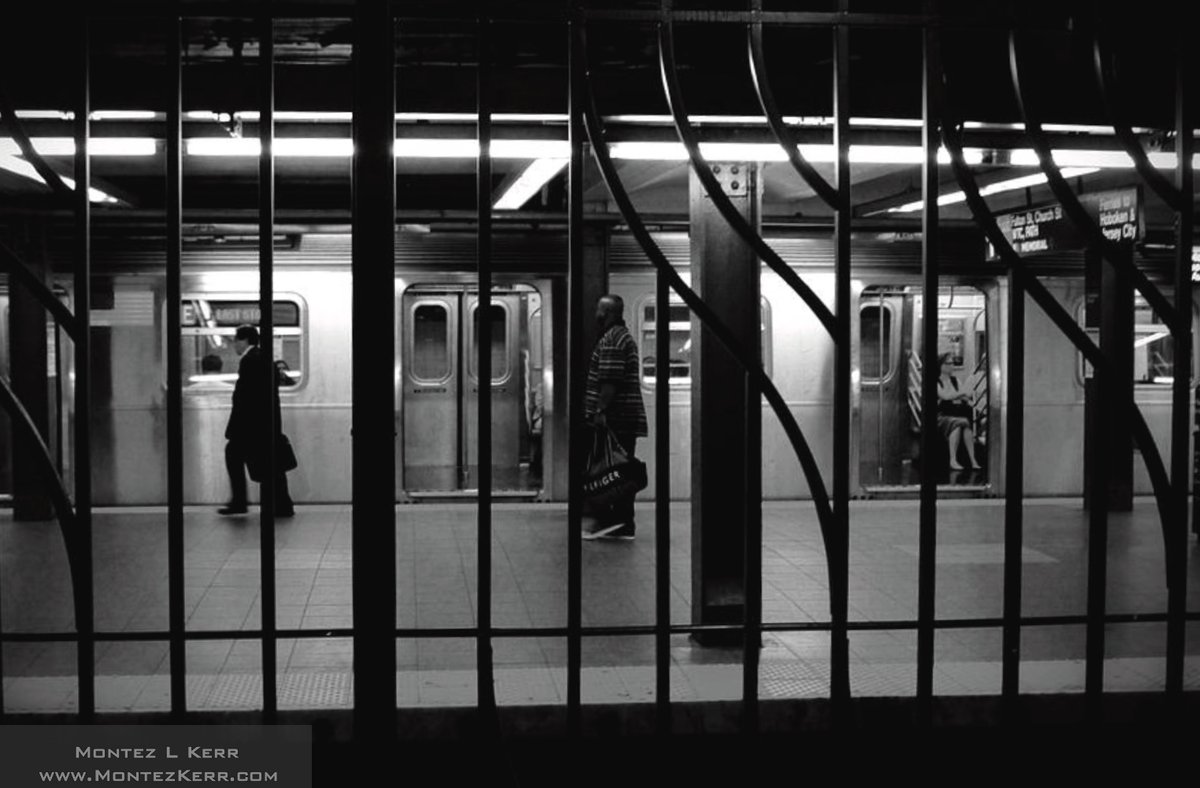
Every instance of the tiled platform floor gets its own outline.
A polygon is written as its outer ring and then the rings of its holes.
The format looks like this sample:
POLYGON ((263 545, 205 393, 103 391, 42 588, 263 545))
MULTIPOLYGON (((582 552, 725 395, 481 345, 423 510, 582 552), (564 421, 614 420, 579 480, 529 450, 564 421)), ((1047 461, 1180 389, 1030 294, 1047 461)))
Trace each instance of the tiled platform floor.
MULTIPOLYGON (((401 627, 470 627, 477 619, 475 508, 472 504, 419 504, 397 507, 397 625, 401 627)), ((565 508, 554 504, 501 504, 494 511, 493 623, 504 628, 566 625, 567 537, 565 508)), ((95 618, 99 632, 164 631, 167 627, 166 515, 163 509, 106 509, 95 513, 95 618)), ((277 625, 317 631, 351 625, 350 507, 302 505, 295 519, 277 524, 277 625)), ((189 508, 186 514, 185 602, 188 630, 249 630, 260 626, 258 515, 222 519, 212 509, 189 508)), ((919 508, 914 501, 871 501, 852 504, 850 614, 858 622, 916 618, 919 508)), ((994 500, 958 500, 939 503, 936 608, 938 618, 997 617, 1003 605, 1003 504, 994 500)), ((0 624, 6 632, 54 632, 72 630, 69 575, 59 528, 54 523, 17 523, 4 511, 0 515, 0 624)), ((1077 500, 1030 500, 1025 507, 1023 606, 1025 615, 1079 615, 1086 610, 1087 516, 1077 500)), ((824 550, 810 502, 769 502, 764 505, 764 619, 775 623, 829 620, 824 550)), ((652 506, 644 505, 635 542, 584 542, 583 625, 653 624, 654 535, 652 506)), ((1138 499, 1133 512, 1110 515, 1108 598, 1113 613, 1165 612, 1166 592, 1161 533, 1152 501, 1138 499)), ((470 705, 476 698, 474 641, 424 638, 397 643, 397 691, 402 706, 470 705)), ((352 643, 346 638, 317 637, 278 643, 279 695, 282 708, 349 707, 352 695, 352 643)), ((261 652, 257 639, 192 641, 187 653, 189 706, 198 709, 255 709, 261 699, 261 652)), ((76 706, 75 651, 71 644, 6 643, 3 650, 4 711, 71 711, 76 706)), ((166 642, 99 643, 96 662, 98 707, 103 710, 157 711, 169 707, 166 642)), ((567 641, 559 636, 495 641, 497 700, 514 705, 564 702, 567 641)), ((582 681, 584 702, 654 701, 653 637, 585 638, 582 681)), ((829 684, 827 633, 769 633, 764 639, 759 691, 766 698, 826 696, 829 684)), ((995 694, 1000 686, 1000 631, 980 628, 939 631, 936 642, 935 691, 941 695, 995 694)), ((910 630, 851 632, 852 691, 860 695, 912 695, 915 689, 916 635, 910 630)), ((1028 693, 1082 690, 1085 644, 1083 626, 1027 627, 1022 636, 1022 689, 1028 693)), ((740 697, 740 650, 700 646, 678 635, 670 648, 673 700, 719 700, 740 697)), ((1164 670, 1165 624, 1110 625, 1107 637, 1105 684, 1112 691, 1160 689, 1164 670)), ((680 502, 672 507, 671 602, 673 622, 691 620, 690 511, 680 502)), ((1200 624, 1190 624, 1185 681, 1200 688, 1200 624)), ((1200 610, 1200 546, 1189 540, 1189 610, 1200 610)))

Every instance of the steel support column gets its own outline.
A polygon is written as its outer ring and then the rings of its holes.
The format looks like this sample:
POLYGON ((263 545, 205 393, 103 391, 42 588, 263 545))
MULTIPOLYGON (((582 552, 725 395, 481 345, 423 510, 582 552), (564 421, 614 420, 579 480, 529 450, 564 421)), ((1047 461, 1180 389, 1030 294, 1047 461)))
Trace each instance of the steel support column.
MULTIPOLYGON (((744 414, 749 406, 743 368, 735 357, 695 318, 692 325, 692 473, 691 477, 692 557, 692 621, 698 624, 739 624, 745 622, 745 536, 747 505, 745 474, 747 438, 745 421, 730 414, 744 414)), ((694 171, 690 173, 691 284, 713 313, 728 326, 741 355, 752 363, 758 363, 760 343, 760 263, 754 251, 736 235, 714 205, 694 171)), ((755 165, 744 162, 713 162, 708 164, 734 206, 753 228, 761 224, 761 188, 755 165)), ((699 633, 693 637, 700 643, 741 642, 737 632, 699 633)), ((669 331, 669 314, 656 316, 656 331, 669 331)))

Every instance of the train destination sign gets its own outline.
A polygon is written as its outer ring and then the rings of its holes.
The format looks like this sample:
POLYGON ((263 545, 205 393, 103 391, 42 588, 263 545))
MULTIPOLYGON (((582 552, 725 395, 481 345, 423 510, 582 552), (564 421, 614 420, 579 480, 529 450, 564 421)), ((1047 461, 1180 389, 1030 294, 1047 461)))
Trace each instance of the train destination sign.
MULTIPOLYGON (((1025 255, 1081 249, 1087 245, 1084 236, 1067 215, 1061 204, 1053 203, 1044 206, 998 215, 997 222, 1002 232, 1018 254, 1025 255)), ((1078 199, 1106 238, 1116 243, 1131 244, 1140 237, 1140 203, 1138 189, 1132 188, 1078 195, 1078 199)), ((999 257, 989 243, 988 259, 999 257)))

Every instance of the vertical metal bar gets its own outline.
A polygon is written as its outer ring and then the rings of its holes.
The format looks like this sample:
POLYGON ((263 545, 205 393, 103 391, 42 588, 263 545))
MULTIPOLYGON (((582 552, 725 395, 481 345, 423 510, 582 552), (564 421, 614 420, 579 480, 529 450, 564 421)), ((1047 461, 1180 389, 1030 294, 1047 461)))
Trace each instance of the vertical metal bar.
POLYGON ((492 133, 491 117, 492 91, 490 74, 491 60, 491 38, 490 21, 484 16, 478 21, 477 116, 477 131, 480 149, 477 164, 477 209, 478 299, 475 322, 478 331, 476 344, 479 395, 477 416, 478 516, 478 626, 477 649, 478 703, 481 712, 494 712, 495 700, 491 635, 492 529, 492 391, 492 329, 490 316, 492 292, 491 229, 492 162, 490 148, 492 133))
POLYGON ((88 20, 85 15, 79 22, 77 103, 75 109, 75 141, 74 176, 76 185, 74 193, 76 238, 74 284, 78 333, 75 357, 75 466, 76 512, 79 537, 79 572, 77 578, 80 587, 75 589, 77 630, 79 635, 78 651, 79 713, 82 719, 91 719, 95 712, 95 663, 92 522, 91 434, 90 265, 90 169, 89 150, 90 80, 90 41, 88 20))
POLYGON ((1181 317, 1174 335, 1174 358, 1171 434, 1173 495, 1169 546, 1167 552, 1168 570, 1168 621, 1166 689, 1173 697, 1182 698, 1187 623, 1186 619, 1189 468, 1189 402, 1191 381, 1192 335, 1192 303, 1191 260, 1193 240, 1193 156, 1195 147, 1187 98, 1190 79, 1190 46, 1181 40, 1177 50, 1176 112, 1176 163, 1175 180, 1181 203, 1176 223, 1175 308, 1181 317))
POLYGON ((259 199, 259 285, 262 379, 267 383, 260 395, 266 398, 265 408, 272 421, 265 446, 261 447, 265 457, 260 502, 260 565, 262 642, 263 708, 265 720, 274 721, 278 708, 277 665, 275 541, 276 460, 274 435, 281 429, 275 405, 278 397, 274 359, 274 207, 275 199, 274 168, 274 124, 275 100, 273 18, 265 14, 259 21, 260 116, 259 199))
MULTIPOLYGON (((851 186, 849 160, 850 135, 849 131, 849 27, 841 23, 836 28, 834 38, 834 145, 836 152, 835 176, 837 199, 834 221, 835 247, 835 309, 836 313, 833 446, 833 504, 836 529, 834 573, 830 577, 831 607, 831 696, 833 700, 835 720, 844 720, 850 694, 848 626, 850 397, 850 274, 851 186)), ((839 0, 839 10, 845 13, 849 11, 849 0, 839 0)))
POLYGON ((354 68, 355 72, 352 262, 352 524, 355 727, 358 738, 384 742, 394 736, 396 697, 396 630, 395 431, 380 426, 395 423, 394 367, 388 360, 395 359, 395 279, 394 272, 395 164, 392 150, 395 136, 395 32, 393 15, 388 3, 359 0, 355 8, 354 68))
POLYGON ((183 466, 181 285, 182 263, 182 22, 178 16, 168 19, 166 34, 166 51, 168 86, 166 137, 166 267, 167 408, 168 559, 171 711, 175 715, 183 715, 187 711, 184 576, 184 470, 183 466))
POLYGON ((1025 292, 1017 272, 1010 270, 1008 277, 1009 301, 1008 305, 1006 386, 1005 473, 1005 548, 1002 659, 1002 710, 1004 722, 1014 724, 1018 722, 1016 704, 1019 696, 1022 589, 1023 509, 1025 307, 1025 292))
POLYGON ((876 379, 877 392, 876 401, 876 464, 877 476, 876 481, 881 484, 884 482, 883 465, 883 436, 884 430, 883 407, 883 381, 885 374, 885 365, 889 363, 890 347, 885 346, 886 338, 884 320, 884 291, 882 287, 878 292, 878 305, 877 310, 878 320, 877 345, 878 349, 876 379))
POLYGON ((569 466, 568 477, 568 647, 567 700, 568 735, 577 738, 580 733, 581 700, 582 602, 582 501, 580 497, 584 457, 583 414, 585 377, 584 316, 583 312, 584 264, 583 185, 584 174, 583 143, 585 137, 583 122, 587 73, 584 59, 583 16, 577 7, 571 23, 569 94, 569 139, 571 151, 568 188, 569 233, 568 304, 569 377, 568 384, 569 466))
POLYGON ((665 274, 659 270, 656 274, 655 305, 655 535, 656 673, 656 723, 659 734, 666 735, 671 732, 670 675, 670 521, 670 326, 669 282, 665 274))
POLYGON ((1100 350, 1105 358, 1107 368, 1096 367, 1094 373, 1097 384, 1097 413, 1090 443, 1091 449, 1084 462, 1093 469, 1088 503, 1089 511, 1088 559, 1087 571, 1085 701, 1087 718, 1097 722, 1101 710, 1103 687, 1105 629, 1104 615, 1106 596, 1108 513, 1110 501, 1109 481, 1110 475, 1108 424, 1120 396, 1117 389, 1126 385, 1113 374, 1112 340, 1106 335, 1113 323, 1106 303, 1116 298, 1113 285, 1116 277, 1112 262, 1101 258, 1098 250, 1088 250, 1087 255, 1094 256, 1101 267, 1101 285, 1100 350))
POLYGON ((63 394, 64 388, 62 380, 62 345, 61 336, 62 328, 56 321, 54 327, 54 368, 55 410, 54 414, 55 426, 55 467, 60 477, 63 475, 64 445, 64 423, 68 420, 64 419, 63 406, 63 394))
MULTIPOLYGON (((759 707, 758 688, 762 614, 762 523, 761 488, 762 439, 761 432, 762 413, 761 394, 751 375, 747 373, 745 377, 745 522, 744 591, 745 595, 743 657, 743 734, 757 735, 759 727, 759 707)), ((752 355, 752 363, 761 364, 761 338, 754 348, 745 349, 752 355)))
POLYGON ((929 724, 931 712, 935 635, 934 629, 936 566, 937 471, 933 461, 940 436, 937 432, 938 318, 939 273, 938 268, 938 108, 936 104, 937 81, 940 77, 937 51, 936 28, 927 25, 924 30, 922 95, 923 107, 922 148, 922 195, 924 203, 922 218, 922 366, 921 474, 919 527, 917 682, 917 709, 919 724, 929 724))

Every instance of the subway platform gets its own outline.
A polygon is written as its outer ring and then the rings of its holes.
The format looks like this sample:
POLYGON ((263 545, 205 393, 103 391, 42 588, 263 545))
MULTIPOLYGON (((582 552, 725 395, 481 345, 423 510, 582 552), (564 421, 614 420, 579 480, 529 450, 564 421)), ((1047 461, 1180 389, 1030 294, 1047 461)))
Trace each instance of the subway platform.
MULTIPOLYGON (((279 640, 277 658, 280 710, 349 710, 353 701, 353 641, 326 631, 352 627, 350 506, 309 504, 276 525, 277 627, 310 630, 318 636, 279 640)), ((473 504, 418 504, 396 507, 397 628, 470 628, 478 620, 476 510, 473 504)), ((567 620, 567 521, 565 505, 507 503, 494 505, 492 610, 495 627, 565 627, 567 620)), ((111 508, 94 512, 95 618, 98 633, 166 632, 168 626, 167 528, 164 508, 111 508)), ((188 631, 252 631, 262 626, 258 513, 222 518, 212 506, 186 508, 185 605, 188 631)), ((856 501, 851 504, 850 613, 852 622, 908 622, 917 619, 919 507, 915 501, 856 501)), ((996 500, 940 500, 936 573, 937 619, 997 618, 1003 614, 1004 505, 996 500)), ((7 510, 0 513, 0 623, 6 635, 73 631, 70 575, 58 523, 15 522, 7 510)), ((1035 499, 1025 503, 1022 603, 1024 616, 1082 616, 1087 601, 1088 516, 1077 499, 1035 499)), ((764 502, 763 615, 765 623, 829 622, 825 553, 811 502, 764 502)), ((636 540, 583 542, 583 626, 652 625, 655 617, 655 537, 653 504, 639 504, 636 540)), ((1152 499, 1137 499, 1132 512, 1110 514, 1107 597, 1110 614, 1162 614, 1168 605, 1162 535, 1152 499)), ((471 707, 477 700, 474 639, 421 637, 397 640, 397 704, 404 708, 471 707)), ((190 641, 187 647, 188 708, 195 711, 236 712, 262 708, 261 643, 250 637, 190 641)), ((8 714, 59 714, 77 711, 76 651, 70 642, 8 642, 3 647, 3 711, 8 714)), ((97 643, 96 702, 98 713, 164 712, 170 709, 169 658, 165 639, 97 643)), ((581 680, 583 704, 654 704, 655 654, 652 635, 584 637, 581 680)), ((500 706, 560 706, 566 703, 567 642, 564 636, 496 638, 495 691, 500 706)), ((810 631, 765 633, 761 653, 759 696, 766 700, 829 698, 829 633, 810 631)), ((998 625, 938 630, 935 642, 934 693, 940 697, 999 695, 1001 684, 1001 632, 998 625)), ((904 698, 916 694, 917 642, 915 630, 879 628, 850 633, 852 695, 862 698, 904 698)), ((1085 626, 1077 624, 1022 627, 1020 686, 1025 695, 1082 693, 1085 674, 1085 626)), ((1106 627, 1105 693, 1157 693, 1165 686, 1166 624, 1133 620, 1106 627)), ((742 696, 742 649, 705 646, 681 634, 670 638, 671 701, 735 701, 742 696)), ((690 511, 685 501, 671 505, 670 605, 673 623, 691 622, 690 511)), ((1184 688, 1200 690, 1200 622, 1188 622, 1184 688)), ((1189 537, 1187 611, 1200 611, 1200 547, 1189 537)))

